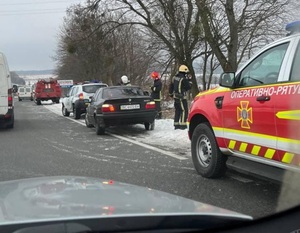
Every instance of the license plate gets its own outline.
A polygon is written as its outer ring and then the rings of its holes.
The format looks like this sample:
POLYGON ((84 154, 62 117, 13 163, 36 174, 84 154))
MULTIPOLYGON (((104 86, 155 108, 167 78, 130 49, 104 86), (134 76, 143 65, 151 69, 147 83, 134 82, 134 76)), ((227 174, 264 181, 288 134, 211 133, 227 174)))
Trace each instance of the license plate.
POLYGON ((129 110, 136 109, 140 109, 140 105, 138 104, 134 105, 121 105, 120 108, 122 110, 129 110))

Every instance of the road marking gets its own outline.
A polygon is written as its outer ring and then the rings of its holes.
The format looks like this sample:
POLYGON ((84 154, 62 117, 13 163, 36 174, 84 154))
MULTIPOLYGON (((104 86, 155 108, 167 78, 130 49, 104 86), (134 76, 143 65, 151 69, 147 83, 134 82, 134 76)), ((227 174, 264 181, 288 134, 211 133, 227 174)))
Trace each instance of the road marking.
POLYGON ((187 158, 177 155, 171 152, 160 149, 153 146, 142 143, 126 137, 114 134, 108 133, 106 134, 113 136, 122 140, 124 140, 130 142, 130 143, 138 145, 143 147, 160 153, 177 159, 182 160, 186 160, 187 158))
MULTIPOLYGON (((106 132, 106 134, 120 139, 145 148, 150 150, 155 151, 173 158, 180 160, 184 160, 188 159, 188 158, 177 155, 171 152, 160 149, 150 145, 145 144, 129 138, 122 136, 106 132)), ((62 116, 60 112, 59 113, 50 108, 48 108, 45 106, 43 106, 52 112, 60 116, 82 125, 86 127, 85 123, 82 122, 78 120, 68 117, 66 117, 62 116)))

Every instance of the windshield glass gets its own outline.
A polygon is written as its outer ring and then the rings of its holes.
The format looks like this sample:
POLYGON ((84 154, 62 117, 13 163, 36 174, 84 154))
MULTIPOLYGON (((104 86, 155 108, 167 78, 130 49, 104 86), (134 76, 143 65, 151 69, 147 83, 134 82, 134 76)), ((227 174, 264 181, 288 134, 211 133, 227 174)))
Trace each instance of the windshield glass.
POLYGON ((89 93, 95 93, 99 88, 107 86, 105 85, 86 85, 88 86, 83 86, 82 88, 84 92, 89 93))
POLYGON ((300 0, 261 1, 205 0, 142 0, 136 1, 114 0, 0 0, 1 45, 0 50, 0 232, 1 222, 50 218, 81 217, 87 213, 102 218, 117 214, 155 215, 179 212, 191 216, 209 212, 212 218, 224 213, 232 213, 257 219, 269 216, 273 219, 278 212, 300 206, 300 131, 300 25, 299 18, 300 0), (24 183, 1 183, 20 179, 33 179, 32 185, 28 180, 24 183), (125 184, 143 187, 145 192, 129 187, 125 184), (151 190, 157 190, 177 197, 172 197, 151 190), (193 200, 187 203, 178 197, 193 200))

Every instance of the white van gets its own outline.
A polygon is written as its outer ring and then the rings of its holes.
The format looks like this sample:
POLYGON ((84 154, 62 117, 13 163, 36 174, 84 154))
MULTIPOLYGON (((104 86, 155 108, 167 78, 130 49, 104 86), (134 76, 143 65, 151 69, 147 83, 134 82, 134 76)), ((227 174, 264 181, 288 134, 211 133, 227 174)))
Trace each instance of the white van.
POLYGON ((14 116, 13 93, 11 79, 9 69, 6 58, 4 54, 0 52, 0 126, 2 127, 13 128, 14 124, 14 116))
POLYGON ((32 88, 31 86, 19 86, 18 91, 18 100, 20 101, 25 100, 29 100, 33 101, 33 97, 32 88))

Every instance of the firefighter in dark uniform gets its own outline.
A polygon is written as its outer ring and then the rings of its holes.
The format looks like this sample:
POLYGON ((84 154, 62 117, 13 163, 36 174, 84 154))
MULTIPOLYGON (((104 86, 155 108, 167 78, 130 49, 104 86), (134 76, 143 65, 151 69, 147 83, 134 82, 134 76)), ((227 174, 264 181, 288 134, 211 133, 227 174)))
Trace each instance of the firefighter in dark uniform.
POLYGON ((159 73, 154 71, 154 72, 151 73, 151 78, 155 80, 154 81, 153 86, 151 86, 151 92, 152 90, 151 97, 154 99, 156 107, 157 112, 156 119, 160 119, 162 118, 161 103, 161 98, 162 84, 161 80, 159 76, 159 73))
POLYGON ((189 78, 189 70, 187 66, 183 65, 179 66, 179 71, 177 75, 173 77, 169 89, 169 95, 174 98, 175 114, 174 120, 174 124, 175 130, 178 129, 186 129, 187 127, 188 108, 187 99, 187 91, 191 89, 192 84, 190 79, 189 78))

